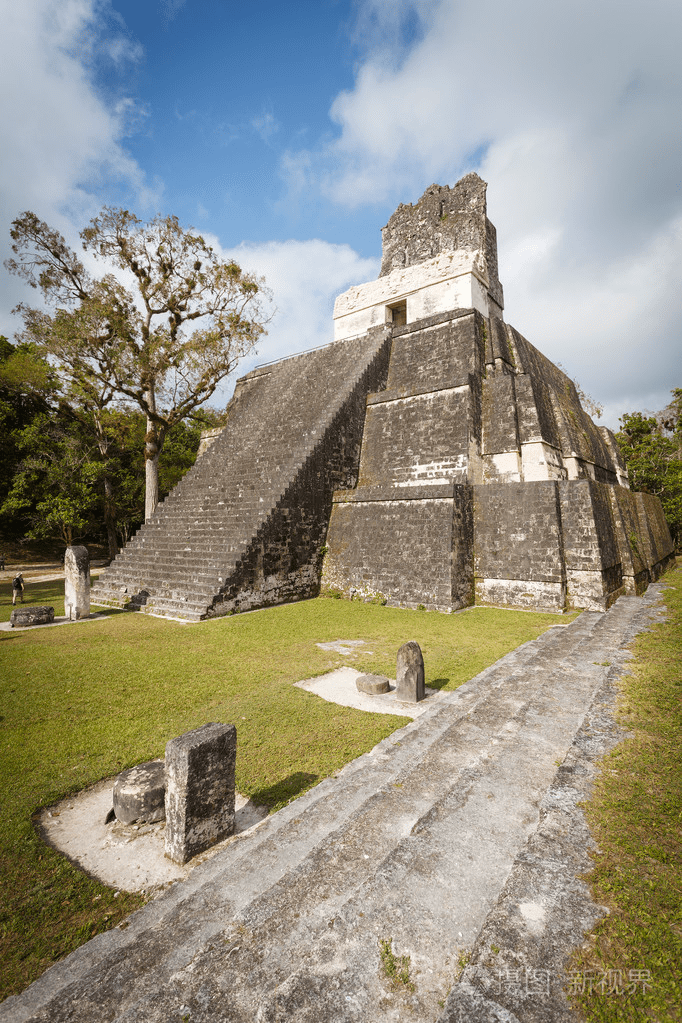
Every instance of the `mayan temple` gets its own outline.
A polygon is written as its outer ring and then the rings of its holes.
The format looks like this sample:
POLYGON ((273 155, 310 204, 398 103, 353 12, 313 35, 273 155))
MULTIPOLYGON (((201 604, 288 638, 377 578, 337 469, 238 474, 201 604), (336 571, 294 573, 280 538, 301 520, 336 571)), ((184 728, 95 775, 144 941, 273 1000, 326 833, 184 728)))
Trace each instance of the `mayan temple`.
POLYGON ((96 583, 92 600, 195 621, 314 596, 323 588, 404 606, 454 610, 476 603, 558 611, 574 607, 606 609, 622 594, 640 594, 673 560, 673 546, 658 498, 631 492, 613 434, 586 415, 573 382, 503 319, 503 290, 498 278, 496 231, 487 217, 485 181, 470 173, 452 188, 432 185, 415 205, 400 205, 384 229, 380 278, 339 295, 334 309, 334 341, 327 346, 256 369, 238 380, 225 429, 96 583))

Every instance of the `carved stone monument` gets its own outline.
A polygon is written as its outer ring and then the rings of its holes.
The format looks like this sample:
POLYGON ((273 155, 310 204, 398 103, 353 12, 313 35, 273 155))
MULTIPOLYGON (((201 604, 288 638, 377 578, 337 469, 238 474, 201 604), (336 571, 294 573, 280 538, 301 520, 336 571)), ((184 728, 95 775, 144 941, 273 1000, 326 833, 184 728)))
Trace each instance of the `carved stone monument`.
POLYGON ((399 648, 397 659, 397 676, 396 701, 406 703, 416 703, 425 698, 425 680, 423 656, 419 644, 415 641, 408 641, 399 648))
POLYGON ((168 742, 166 746, 166 812, 165 851, 167 856, 176 863, 182 864, 231 834, 234 830, 235 800, 236 727, 231 724, 209 723, 168 742))
POLYGON ((71 546, 66 548, 65 557, 65 616, 71 620, 87 618, 90 614, 90 575, 89 556, 86 546, 71 546))

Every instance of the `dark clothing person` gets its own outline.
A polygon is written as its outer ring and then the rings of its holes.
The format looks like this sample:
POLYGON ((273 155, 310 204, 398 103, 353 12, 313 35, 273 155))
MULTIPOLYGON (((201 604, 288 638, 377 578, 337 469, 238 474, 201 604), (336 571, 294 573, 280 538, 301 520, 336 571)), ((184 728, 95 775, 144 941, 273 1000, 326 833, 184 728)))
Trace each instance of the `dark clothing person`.
POLYGON ((23 602, 23 592, 25 587, 22 574, 21 573, 13 579, 12 588, 12 604, 15 605, 17 596, 18 595, 22 604, 23 602))

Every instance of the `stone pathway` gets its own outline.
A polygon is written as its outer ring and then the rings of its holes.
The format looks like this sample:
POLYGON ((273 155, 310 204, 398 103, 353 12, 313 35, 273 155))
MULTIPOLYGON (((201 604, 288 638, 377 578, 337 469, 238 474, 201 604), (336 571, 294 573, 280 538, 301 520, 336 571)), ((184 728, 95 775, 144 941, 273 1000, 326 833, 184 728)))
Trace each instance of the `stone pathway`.
POLYGON ((578 876, 588 868, 591 840, 578 805, 588 791, 597 758, 620 737, 611 717, 612 681, 627 663, 626 644, 657 617, 658 583, 642 598, 621 598, 607 614, 585 612, 566 628, 553 629, 502 659, 361 757, 228 846, 115 929, 97 937, 48 972, 21 995, 0 1005, 0 1021, 96 1021, 311 1023, 375 1023, 404 1020, 445 1023, 575 1021, 561 992, 566 958, 601 914, 578 876), (391 939, 396 956, 409 956, 410 985, 394 985, 382 974, 378 941, 391 939))

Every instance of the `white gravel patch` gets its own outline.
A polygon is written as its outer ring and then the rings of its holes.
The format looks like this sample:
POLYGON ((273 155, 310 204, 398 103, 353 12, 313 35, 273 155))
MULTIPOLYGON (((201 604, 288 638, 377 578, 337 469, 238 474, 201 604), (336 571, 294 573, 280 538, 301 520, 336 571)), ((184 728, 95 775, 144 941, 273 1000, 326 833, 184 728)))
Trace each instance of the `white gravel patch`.
POLYGON ((373 695, 362 693, 357 690, 356 681, 363 673, 345 665, 326 674, 294 683, 298 687, 314 694, 329 702, 369 712, 400 715, 414 719, 423 713, 442 695, 439 691, 426 687, 426 698, 417 704, 400 703, 395 699, 396 680, 388 680, 391 687, 389 693, 373 695))
POLYGON ((235 834, 181 866, 165 857, 164 846, 165 820, 154 824, 124 825, 117 820, 105 825, 105 820, 113 804, 112 794, 114 779, 107 779, 42 811, 40 823, 45 839, 87 873, 114 889, 150 893, 174 881, 186 878, 195 866, 213 855, 235 837, 258 825, 267 815, 267 809, 256 805, 240 794, 236 795, 235 834))

